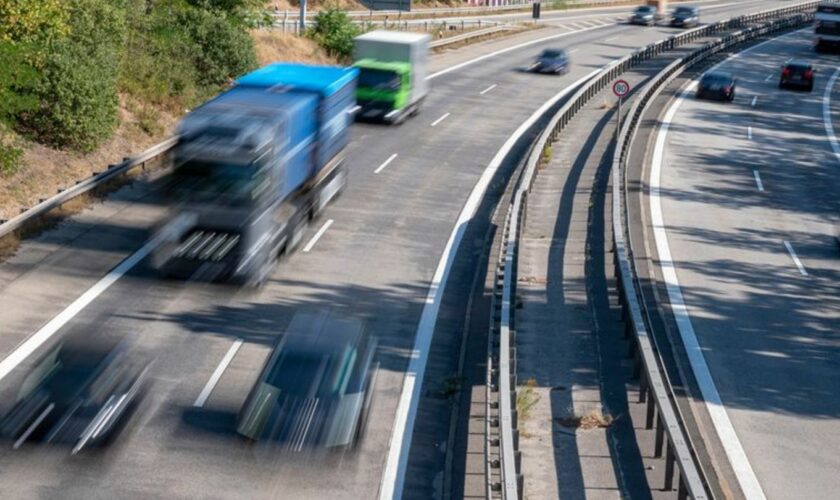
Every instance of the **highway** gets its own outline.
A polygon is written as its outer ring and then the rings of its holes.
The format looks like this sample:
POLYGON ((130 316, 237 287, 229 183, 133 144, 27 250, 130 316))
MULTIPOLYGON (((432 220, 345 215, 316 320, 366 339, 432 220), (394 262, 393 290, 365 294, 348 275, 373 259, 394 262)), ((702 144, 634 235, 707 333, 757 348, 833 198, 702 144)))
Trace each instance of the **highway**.
POLYGON ((651 154, 648 240, 656 250, 670 305, 713 424, 705 437, 721 440, 725 455, 716 458, 734 468, 742 493, 748 498, 831 498, 840 488, 838 449, 840 445, 840 393, 838 389, 840 342, 840 263, 835 235, 840 203, 836 195, 840 182, 835 132, 838 121, 837 55, 816 55, 809 31, 801 31, 758 45, 719 66, 738 77, 737 97, 732 105, 694 99, 692 85, 667 107, 651 154), (812 61, 818 70, 813 93, 778 89, 780 66, 792 58, 812 61))
MULTIPOLYGON (((400 127, 356 126, 348 160, 350 186, 308 233, 304 249, 280 263, 264 288, 255 291, 203 284, 159 281, 143 261, 120 276, 108 272, 143 245, 152 226, 163 215, 156 184, 137 183, 39 238, 24 243, 17 255, 0 265, 0 352, 3 358, 0 410, 7 411, 30 364, 61 336, 81 336, 95 342, 105 336, 134 336, 139 347, 155 356, 152 388, 131 424, 108 451, 70 457, 67 451, 31 446, 0 457, 0 493, 5 498, 37 497, 266 498, 372 498, 406 472, 405 467, 385 473, 392 444, 400 441, 407 428, 394 422, 397 409, 411 397, 402 389, 416 339, 456 335, 458 330, 434 327, 436 318, 463 315, 463 300, 444 300, 442 286, 431 287, 462 209, 505 140, 544 103, 567 86, 622 55, 673 32, 667 28, 643 28, 612 24, 579 29, 549 28, 435 57, 432 91, 420 115, 400 127), (366 320, 369 331, 380 338, 378 379, 372 416, 363 445, 353 453, 326 457, 320 466, 303 457, 275 456, 266 449, 246 445, 233 431, 235 417, 269 350, 297 310, 331 308, 366 320), (573 68, 569 75, 554 78, 519 72, 542 48, 564 46, 572 53, 573 68), (446 305, 427 323, 418 323, 430 301, 446 305), (82 296, 87 306, 59 315, 82 296), (32 353, 26 352, 32 338, 45 339, 32 353)), ((709 10, 703 19, 709 21, 785 4, 780 1, 751 1, 709 10)), ((429 497, 436 490, 433 481, 418 481, 421 486, 406 492, 409 498, 429 497)), ((804 261, 818 276, 819 263, 803 248, 804 261)), ((435 477, 437 470, 411 470, 412 478, 435 477)), ((411 446, 436 446, 426 435, 411 446)), ((470 272, 453 268, 453 276, 470 272)))

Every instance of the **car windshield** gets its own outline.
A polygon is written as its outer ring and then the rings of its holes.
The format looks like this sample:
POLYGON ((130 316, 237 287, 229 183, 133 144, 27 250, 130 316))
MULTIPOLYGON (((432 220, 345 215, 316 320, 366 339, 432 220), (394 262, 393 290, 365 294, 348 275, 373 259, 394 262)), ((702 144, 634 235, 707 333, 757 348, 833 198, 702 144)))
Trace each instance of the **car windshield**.
POLYGON ((337 352, 321 352, 302 350, 288 350, 280 355, 275 365, 266 379, 266 383, 276 387, 283 392, 300 397, 317 396, 321 397, 343 393, 350 372, 349 368, 355 359, 355 351, 349 347, 337 352))
POLYGON ((553 50, 549 49, 543 51, 540 57, 542 58, 546 58, 555 59, 564 57, 564 52, 559 50, 553 50))
POLYGON ((678 7, 675 11, 676 16, 677 15, 690 15, 694 12, 693 8, 685 7, 678 7))
POLYGON ((706 84, 723 85, 727 85, 731 83, 732 79, 731 75, 723 73, 711 73, 704 75, 702 81, 706 84))
POLYGON ((791 63, 786 66, 786 68, 794 72, 802 73, 807 71, 811 69, 809 65, 801 63, 791 63))
POLYGON ((268 186, 268 178, 266 174, 259 172, 257 166, 253 164, 240 164, 193 160, 189 160, 176 168, 173 174, 175 192, 180 201, 193 202, 210 202, 223 204, 231 206, 243 206, 252 202, 265 192, 268 186))
POLYGON ((361 68, 360 70, 358 86, 378 90, 398 90, 400 87, 400 77, 395 71, 367 68, 361 68))
POLYGON ((652 8, 654 7, 646 6, 641 6, 636 9, 636 13, 645 14, 652 13, 654 9, 652 8))

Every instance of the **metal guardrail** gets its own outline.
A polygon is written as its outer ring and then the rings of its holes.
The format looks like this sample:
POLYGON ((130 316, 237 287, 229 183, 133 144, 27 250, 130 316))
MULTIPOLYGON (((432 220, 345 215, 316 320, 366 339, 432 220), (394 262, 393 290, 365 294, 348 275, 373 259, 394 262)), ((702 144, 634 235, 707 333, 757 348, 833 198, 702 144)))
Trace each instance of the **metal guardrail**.
MULTIPOLYGON (((530 150, 525 168, 515 191, 507 217, 498 274, 503 274, 499 325, 491 325, 491 335, 497 327, 499 332, 499 348, 497 376, 499 392, 499 464, 490 460, 489 451, 493 442, 488 434, 485 449, 485 457, 489 467, 497 466, 501 471, 501 484, 490 484, 486 497, 493 498, 494 491, 501 491, 504 500, 515 500, 522 497, 523 479, 518 441, 516 398, 515 317, 511 306, 515 299, 515 259, 521 228, 527 216, 527 197, 533 183, 537 166, 547 146, 556 140, 572 119, 588 102, 618 76, 661 53, 722 32, 744 28, 749 23, 767 23, 762 26, 749 28, 730 34, 680 60, 686 64, 694 62, 752 38, 802 22, 807 16, 786 17, 815 10, 819 1, 812 1, 737 17, 684 32, 647 46, 611 64, 579 89, 554 116, 530 150)), ((642 393, 649 394, 647 420, 651 429, 654 411, 659 415, 656 438, 656 453, 660 454, 667 435, 666 488, 672 488, 676 469, 679 473, 679 497, 708 498, 706 483, 692 446, 688 438, 668 380, 659 363, 658 354, 645 328, 632 274, 626 275, 629 270, 623 233, 618 232, 615 254, 626 258, 618 261, 621 283, 629 279, 632 286, 620 286, 624 306, 628 309, 631 327, 640 356, 640 368, 645 367, 642 393)), ((638 123, 638 115, 635 120, 629 120, 625 127, 638 123)), ((620 204, 614 202, 613 211, 620 204)))
POLYGON ((44 200, 13 218, 0 224, 0 239, 25 229, 26 225, 47 215, 52 211, 59 208, 68 202, 122 176, 127 175, 137 169, 145 169, 147 164, 158 159, 173 147, 178 138, 172 137, 154 146, 135 157, 127 158, 121 163, 108 166, 108 169, 76 184, 72 187, 60 190, 59 194, 44 200))
POLYGON ((516 30, 516 28, 508 25, 499 25, 464 33, 460 35, 456 35, 451 37, 438 39, 429 43, 430 48, 438 48, 464 41, 489 35, 505 31, 516 30))
MULTIPOLYGON (((687 433, 668 378, 657 349, 649 334, 651 321, 649 312, 644 300, 633 263, 633 251, 629 233, 629 224, 623 220, 627 218, 626 187, 624 180, 624 166, 641 118, 647 106, 661 91, 664 87, 688 68, 718 53, 753 39, 800 26, 811 21, 814 17, 808 13, 780 20, 758 27, 742 30, 673 62, 655 77, 643 90, 630 109, 627 119, 619 134, 612 167, 613 185, 613 233, 615 249, 615 264, 624 316, 628 319, 628 334, 632 334, 637 341, 636 364, 641 363, 645 369, 640 384, 640 402, 647 402, 646 429, 654 428, 654 417, 656 433, 655 443, 657 456, 661 456, 662 446, 666 445, 666 488, 670 489, 673 484, 675 460, 697 459, 687 433), (667 446, 663 441, 667 437, 667 446)), ((697 494, 690 477, 685 477, 693 472, 680 463, 679 497, 705 498, 705 491, 701 496, 697 494)))

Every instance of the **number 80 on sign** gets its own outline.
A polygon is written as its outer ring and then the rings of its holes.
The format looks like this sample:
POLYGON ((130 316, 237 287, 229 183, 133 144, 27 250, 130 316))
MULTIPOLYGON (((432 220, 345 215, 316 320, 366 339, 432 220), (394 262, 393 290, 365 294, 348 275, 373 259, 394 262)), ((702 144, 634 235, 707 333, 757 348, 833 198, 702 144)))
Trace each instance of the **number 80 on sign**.
POLYGON ((630 86, 628 82, 624 80, 617 80, 612 87, 613 92, 616 96, 620 98, 626 96, 630 90, 630 86))

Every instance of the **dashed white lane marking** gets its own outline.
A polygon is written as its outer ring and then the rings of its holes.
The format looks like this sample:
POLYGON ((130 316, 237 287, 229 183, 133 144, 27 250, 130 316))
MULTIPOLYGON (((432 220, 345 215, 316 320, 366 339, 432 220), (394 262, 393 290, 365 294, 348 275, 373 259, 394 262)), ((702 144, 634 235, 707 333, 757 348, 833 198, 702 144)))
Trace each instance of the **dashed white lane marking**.
POLYGON ((493 84, 482 91, 481 90, 480 95, 483 95, 489 92, 498 86, 496 85, 498 84, 493 84))
POLYGON ((604 40, 604 42, 610 42, 617 39, 619 37, 617 36, 612 36, 614 37, 609 37, 604 40))
POLYGON ((764 80, 766 82, 770 81, 774 76, 774 74, 771 74, 767 76, 764 80))
MULTIPOLYGON (((650 183, 650 210, 655 242, 665 283, 673 314, 694 375, 703 396, 704 403, 743 493, 748 499, 765 500, 766 496, 732 424, 715 383, 696 334, 682 292, 671 253, 664 221, 660 191, 662 171, 668 131, 676 113, 682 103, 697 86, 699 81, 695 80, 686 87, 672 104, 665 115, 657 135, 651 164, 650 183)), ((726 62, 753 51, 767 44, 779 41, 800 32, 796 31, 787 35, 762 42, 736 54, 706 71, 712 71, 726 62)))
POLYGON ((576 48, 571 50, 567 53, 572 54, 577 52, 581 49, 578 48, 576 48))
POLYGON ((751 102, 751 107, 755 107, 757 102, 758 96, 754 96, 751 102))
POLYGON ((757 189, 761 192, 765 191, 764 190, 763 184, 758 170, 753 170, 754 177, 757 187, 757 189))
POLYGON ((807 271, 801 261, 798 257, 790 242, 784 241, 783 243, 797 268, 799 272, 802 276, 808 276, 807 271))
POLYGON ((377 168, 374 172, 374 174, 378 174, 379 173, 389 165, 398 155, 397 153, 394 153, 377 168))
POLYGON ((448 117, 450 116, 450 113, 448 112, 436 120, 431 124, 431 127, 435 127, 436 126, 448 117))
POLYGON ((747 133, 747 138, 751 140, 753 136, 753 131, 752 126, 748 126, 747 133))
POLYGON ((333 219, 329 219, 319 230, 312 238, 308 243, 303 250, 304 253, 308 253, 327 230, 333 223, 334 221, 333 219))
POLYGON ((236 354, 243 343, 243 339, 237 338, 231 346, 215 370, 199 395, 193 404, 194 407, 203 407, 215 387, 226 369, 236 354))

